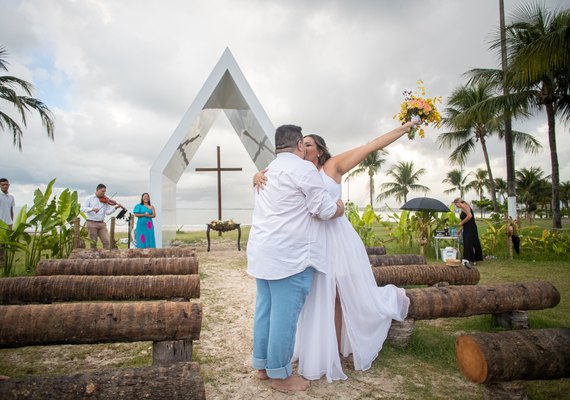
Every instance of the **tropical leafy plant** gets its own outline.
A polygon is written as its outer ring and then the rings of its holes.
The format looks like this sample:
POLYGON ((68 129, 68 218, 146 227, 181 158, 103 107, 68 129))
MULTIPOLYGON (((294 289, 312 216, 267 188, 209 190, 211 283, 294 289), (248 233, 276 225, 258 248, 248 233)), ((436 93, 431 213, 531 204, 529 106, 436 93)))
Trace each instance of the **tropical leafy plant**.
POLYGON ((44 256, 52 258, 67 258, 72 250, 73 238, 73 220, 80 215, 80 206, 77 192, 72 192, 68 189, 64 189, 58 198, 52 195, 55 178, 47 186, 44 192, 37 188, 34 193, 34 204, 27 210, 27 206, 22 207, 14 221, 13 230, 9 230, 6 224, 0 226, 0 243, 6 250, 6 259, 3 273, 6 277, 14 272, 14 264, 18 255, 23 254, 23 262, 27 273, 33 273, 38 262, 44 256))
POLYGON ((369 247, 382 245, 381 241, 373 230, 372 225, 381 219, 375 214, 373 208, 369 205, 366 206, 361 217, 358 208, 353 202, 347 202, 345 206, 346 208, 345 213, 349 221, 360 237, 365 246, 369 247))
POLYGON ((381 221, 381 223, 387 230, 388 236, 396 240, 397 243, 402 247, 409 247, 412 245, 413 233, 413 229, 410 220, 410 211, 404 210, 399 214, 390 209, 393 213, 387 216, 388 221, 381 221))

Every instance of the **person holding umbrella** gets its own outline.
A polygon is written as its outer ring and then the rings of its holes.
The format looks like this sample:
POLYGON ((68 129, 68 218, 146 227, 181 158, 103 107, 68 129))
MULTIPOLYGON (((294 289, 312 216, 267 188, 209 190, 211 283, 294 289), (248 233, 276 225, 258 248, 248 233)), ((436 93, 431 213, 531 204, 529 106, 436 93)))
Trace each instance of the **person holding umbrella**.
POLYGON ((483 261, 483 256, 482 249, 478 234, 478 231, 473 211, 469 204, 459 197, 453 200, 455 206, 461 210, 459 227, 458 230, 458 235, 463 235, 463 258, 469 261, 469 263, 475 265, 477 261, 483 261))

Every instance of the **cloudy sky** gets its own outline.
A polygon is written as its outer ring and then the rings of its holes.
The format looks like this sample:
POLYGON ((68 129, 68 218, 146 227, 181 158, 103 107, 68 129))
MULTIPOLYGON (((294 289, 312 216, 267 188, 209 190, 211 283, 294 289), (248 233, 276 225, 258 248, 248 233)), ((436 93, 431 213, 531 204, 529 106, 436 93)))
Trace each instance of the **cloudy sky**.
MULTIPOLYGON (((469 0, 348 0, 324 1, 214 0, 204 1, 180 0, 0 0, 0 45, 9 52, 9 74, 34 83, 36 96, 45 102, 55 114, 55 142, 46 138, 36 115, 30 116, 23 140, 23 152, 13 147, 11 135, 0 131, 0 175, 9 178, 18 206, 33 201, 33 190, 56 178, 57 191, 68 186, 85 198, 102 181, 118 201, 132 208, 142 192, 149 191, 149 170, 224 51, 228 47, 274 126, 292 122, 325 137, 333 154, 347 150, 397 126, 393 116, 399 109, 403 90, 415 88, 417 79, 423 79, 429 96, 443 96, 444 102, 454 88, 465 82, 462 74, 473 67, 494 68, 500 64, 496 54, 487 49, 498 30, 498 0, 473 1, 469 0)), ((251 175, 257 170, 222 112, 178 184, 179 207, 216 208, 216 174, 193 172, 196 167, 214 167, 216 146, 221 146, 223 167, 241 167, 244 171, 223 173, 223 208, 251 208, 251 175)), ((449 202, 455 196, 443 194, 445 173, 453 168, 448 160, 449 150, 436 147, 437 129, 428 129, 426 139, 413 141, 403 138, 391 146, 384 172, 397 161, 413 161, 416 167, 428 170, 421 183, 431 188, 430 196, 449 202)), ((516 152, 516 168, 538 166, 550 175, 550 164, 545 113, 541 112, 529 120, 513 122, 515 128, 535 135, 545 148, 537 157, 516 152)), ((570 180, 570 127, 559 124, 557 134, 561 181, 570 180)), ((503 144, 492 139, 489 144, 494 176, 506 178, 503 144)), ((344 197, 363 205, 367 202, 367 187, 364 178, 344 187, 344 197)), ((480 149, 467 161, 466 172, 485 167, 480 149)), ((547 7, 570 8, 570 0, 550 0, 547 7)), ((508 15, 523 2, 505 0, 508 15)), ((388 199, 389 206, 400 206, 394 199, 388 199)), ((387 181, 382 172, 376 182, 387 181)), ((475 193, 468 193, 466 199, 475 199, 475 193)))

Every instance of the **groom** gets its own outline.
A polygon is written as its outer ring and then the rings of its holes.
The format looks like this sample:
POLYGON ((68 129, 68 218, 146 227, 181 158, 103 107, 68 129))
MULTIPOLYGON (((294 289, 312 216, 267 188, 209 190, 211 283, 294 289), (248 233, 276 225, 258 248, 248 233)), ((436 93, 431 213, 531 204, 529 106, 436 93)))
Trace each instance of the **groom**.
POLYGON ((300 376, 292 375, 291 362, 298 318, 310 288, 315 270, 325 272, 325 259, 326 249, 323 220, 335 218, 343 214, 344 206, 341 200, 335 202, 327 192, 320 176, 313 164, 303 159, 306 151, 300 126, 284 125, 277 129, 275 134, 276 158, 268 167, 267 175, 268 181, 263 191, 255 194, 252 224, 247 247, 248 273, 256 278, 257 291, 254 324, 252 364, 261 380, 271 378, 273 389, 299 391, 309 388, 309 382, 300 376))

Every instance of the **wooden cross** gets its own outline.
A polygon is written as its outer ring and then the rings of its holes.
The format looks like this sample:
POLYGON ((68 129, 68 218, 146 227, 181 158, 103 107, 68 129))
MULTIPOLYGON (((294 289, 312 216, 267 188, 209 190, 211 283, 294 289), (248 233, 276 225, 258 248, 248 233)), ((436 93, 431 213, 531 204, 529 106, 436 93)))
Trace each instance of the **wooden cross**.
MULTIPOLYGON (((222 216, 221 185, 221 171, 242 171, 242 168, 221 168, 220 151, 220 146, 217 146, 217 168, 196 168, 195 171, 198 172, 211 172, 216 171, 218 179, 217 178, 218 188, 218 219, 222 222, 222 216)), ((220 234, 221 236, 221 231, 220 234)))

